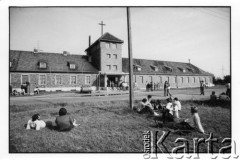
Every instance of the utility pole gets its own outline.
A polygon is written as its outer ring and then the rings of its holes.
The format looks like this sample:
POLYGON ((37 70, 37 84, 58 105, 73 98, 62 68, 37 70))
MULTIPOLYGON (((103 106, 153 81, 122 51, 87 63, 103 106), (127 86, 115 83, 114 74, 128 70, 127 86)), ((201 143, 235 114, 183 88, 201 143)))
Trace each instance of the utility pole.
POLYGON ((103 23, 103 21, 101 21, 101 23, 98 24, 101 25, 101 37, 103 34, 103 26, 107 25, 103 23))
POLYGON ((129 89, 130 87, 129 93, 130 105, 130 109, 133 109, 134 94, 133 91, 133 66, 132 51, 132 44, 131 29, 131 24, 130 9, 131 8, 127 7, 127 21, 128 37, 128 48, 129 64, 129 89))

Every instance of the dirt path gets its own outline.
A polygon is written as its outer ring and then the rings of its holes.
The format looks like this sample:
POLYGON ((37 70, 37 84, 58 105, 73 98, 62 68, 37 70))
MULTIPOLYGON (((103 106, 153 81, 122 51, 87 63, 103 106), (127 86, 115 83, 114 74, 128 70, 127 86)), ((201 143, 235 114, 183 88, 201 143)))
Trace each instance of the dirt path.
MULTIPOLYGON (((124 100, 128 100, 130 95, 126 92, 120 92, 118 92, 123 94, 121 95, 114 95, 110 96, 106 95, 105 96, 87 95, 82 95, 78 93, 60 93, 44 95, 35 96, 17 97, 10 97, 10 105, 34 104, 45 104, 62 103, 66 102, 67 103, 74 103, 85 102, 92 101, 90 102, 103 101, 124 100)), ((172 90, 171 93, 172 93, 174 97, 178 97, 181 100, 192 100, 209 99, 210 94, 213 90, 215 91, 217 95, 223 92, 225 92, 225 88, 210 88, 205 90, 205 95, 199 95, 199 88, 190 88, 186 89, 180 89, 172 90)), ((151 95, 152 95, 154 99, 164 99, 168 98, 163 96, 163 91, 155 91, 151 92, 141 91, 136 91, 134 95, 134 100, 139 100, 145 97, 150 94, 151 95)), ((109 93, 114 93, 112 92, 106 92, 109 93)))

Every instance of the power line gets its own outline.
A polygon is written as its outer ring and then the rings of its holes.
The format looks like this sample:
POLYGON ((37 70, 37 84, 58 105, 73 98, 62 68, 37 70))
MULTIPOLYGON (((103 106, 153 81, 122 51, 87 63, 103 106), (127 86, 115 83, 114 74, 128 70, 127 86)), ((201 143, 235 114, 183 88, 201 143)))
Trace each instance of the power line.
POLYGON ((201 12, 215 17, 219 18, 223 20, 230 20, 228 19, 227 19, 212 13, 207 11, 208 10, 203 10, 195 8, 196 9, 201 12))

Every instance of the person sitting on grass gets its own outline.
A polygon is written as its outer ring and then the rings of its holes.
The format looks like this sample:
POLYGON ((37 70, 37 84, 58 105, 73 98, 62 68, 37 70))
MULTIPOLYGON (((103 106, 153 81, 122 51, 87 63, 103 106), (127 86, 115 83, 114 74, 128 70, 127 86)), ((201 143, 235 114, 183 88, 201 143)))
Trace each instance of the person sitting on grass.
POLYGON ((137 105, 139 106, 134 107, 134 111, 135 110, 139 113, 144 113, 149 112, 155 116, 158 116, 159 114, 155 112, 148 102, 146 98, 142 99, 142 101, 137 105))
POLYGON ((179 118, 179 111, 181 111, 181 104, 177 97, 176 96, 173 100, 172 104, 173 106, 173 114, 174 118, 179 118))
MULTIPOLYGON (((194 128, 201 133, 205 134, 204 130, 202 126, 198 112, 198 108, 196 106, 192 106, 191 109, 191 111, 192 117, 191 117, 193 121, 193 125, 191 122, 190 125, 190 126, 194 128)), ((189 122, 189 119, 187 119, 183 122, 189 122)))
POLYGON ((65 108, 61 108, 59 111, 59 115, 58 118, 57 116, 55 121, 56 125, 56 129, 60 131, 69 131, 73 128, 79 126, 79 124, 76 124, 76 120, 71 118, 68 114, 67 116, 67 110, 65 108))
POLYGON ((212 91, 212 94, 210 96, 210 100, 212 101, 216 101, 217 100, 217 96, 215 95, 215 91, 212 91))
POLYGON ((27 124, 26 129, 29 129, 27 130, 31 129, 40 130, 42 128, 46 127, 46 123, 42 120, 40 120, 40 115, 39 114, 35 114, 31 117, 33 118, 29 120, 27 124))
POLYGON ((230 97, 225 94, 227 93, 224 92, 219 95, 219 100, 225 101, 229 101, 230 99, 230 97))

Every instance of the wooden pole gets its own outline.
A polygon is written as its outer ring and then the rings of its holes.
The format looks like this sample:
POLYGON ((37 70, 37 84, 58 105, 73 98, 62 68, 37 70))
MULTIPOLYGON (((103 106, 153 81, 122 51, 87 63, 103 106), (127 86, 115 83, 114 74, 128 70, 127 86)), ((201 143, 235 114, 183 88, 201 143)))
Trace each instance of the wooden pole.
POLYGON ((130 109, 134 108, 133 107, 134 96, 133 89, 133 66, 132 51, 132 44, 131 29, 131 24, 130 9, 131 8, 127 7, 127 21, 128 37, 128 48, 129 64, 129 95, 130 105, 130 109))

